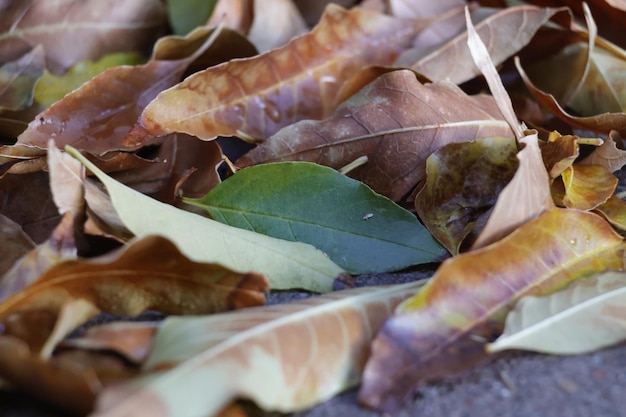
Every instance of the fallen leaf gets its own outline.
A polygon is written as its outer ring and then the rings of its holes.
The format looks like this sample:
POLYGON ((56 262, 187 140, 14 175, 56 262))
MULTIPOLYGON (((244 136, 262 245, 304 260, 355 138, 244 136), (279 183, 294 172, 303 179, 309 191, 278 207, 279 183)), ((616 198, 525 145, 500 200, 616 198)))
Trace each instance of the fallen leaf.
POLYGON ((382 288, 373 287, 341 291, 292 303, 255 309, 245 309, 231 314, 192 318, 167 318, 160 327, 149 355, 142 368, 146 375, 128 383, 110 387, 99 398, 94 416, 212 416, 237 397, 250 399, 263 409, 284 412, 301 410, 327 399, 341 391, 358 383, 361 371, 369 352, 369 344, 376 330, 397 304, 421 286, 422 281, 382 288))
POLYGON ((591 210, 604 203, 612 196, 618 183, 618 178, 611 174, 609 170, 603 166, 591 165, 578 165, 576 164, 566 169, 562 174, 563 181, 565 186, 565 195, 563 201, 565 207, 583 210, 591 210))
POLYGON ((385 198, 376 194, 365 185, 349 178, 332 169, 305 162, 284 162, 250 167, 239 171, 203 197, 198 199, 183 199, 187 203, 202 208, 214 219, 222 223, 287 240, 308 243, 323 251, 338 265, 352 274, 358 274, 399 270, 413 265, 435 261, 443 252, 427 231, 412 214, 385 198))
POLYGON ((33 90, 38 79, 42 76, 44 67, 44 51, 40 44, 15 61, 5 63, 0 68, 0 111, 8 110, 15 111, 26 108, 32 104, 34 95, 33 90))
POLYGON ((160 234, 172 240, 186 256, 199 262, 214 262, 238 272, 256 271, 264 274, 270 282, 272 289, 302 288, 322 292, 331 290, 333 280, 341 275, 344 271, 327 258, 322 252, 308 245, 297 242, 288 242, 222 224, 198 215, 184 211, 152 199, 129 188, 109 177, 74 149, 68 148, 68 152, 78 159, 104 183, 119 216, 127 227, 136 235, 140 237, 152 234, 160 234))
POLYGON ((14 312, 36 309, 45 309, 58 312, 66 302, 79 298, 89 301, 102 310, 114 314, 134 316, 150 308, 171 314, 199 314, 263 304, 265 300, 264 292, 268 290, 266 278, 256 273, 241 274, 231 271, 219 265, 193 262, 188 259, 167 239, 157 236, 151 236, 136 241, 119 252, 87 260, 66 261, 49 269, 34 283, 0 303, 0 322, 14 312))
POLYGON ((71 66, 62 76, 57 76, 47 71, 38 80, 35 86, 34 93, 34 98, 43 108, 47 108, 64 97, 64 96, 82 85, 105 70, 112 67, 124 65, 139 65, 145 62, 145 56, 135 52, 133 53, 115 53, 107 55, 95 62, 89 61, 83 61, 71 66))
MULTIPOLYGON (((496 10, 478 9, 472 13, 476 18, 475 22, 476 30, 488 47, 488 53, 494 63, 499 64, 525 46, 539 29, 550 20, 568 21, 570 17, 566 8, 553 9, 530 6, 517 6, 496 10), (490 12, 484 19, 480 13, 490 12)), ((466 31, 457 35, 425 56, 421 57, 415 62, 410 63, 411 69, 422 74, 435 81, 447 79, 456 84, 460 84, 473 78, 480 74, 477 68, 471 65, 454 65, 454 63, 464 63, 473 62, 467 43, 468 36, 466 31)))
POLYGON ((43 0, 29 0, 25 1, 12 1, 4 5, 0 21, 0 31, 3 35, 0 41, 0 61, 5 62, 13 60, 22 55, 36 45, 42 45, 46 53, 46 67, 58 76, 75 63, 86 60, 96 60, 110 52, 141 51, 150 46, 164 32, 166 20, 165 8, 160 0, 143 0, 130 3, 124 0, 113 0, 103 3, 95 1, 61 0, 53 3, 43 0))
POLYGON ((613 130, 617 131, 622 135, 626 135, 626 113, 621 112, 611 113, 604 113, 592 116, 584 117, 578 117, 570 114, 562 108, 553 96, 542 91, 536 87, 534 85, 522 68, 518 59, 516 57, 515 64, 517 69, 526 87, 540 104, 554 115, 567 123, 573 127, 607 134, 613 130))
POLYGON ((63 341, 60 345, 61 348, 70 348, 88 350, 111 350, 121 355, 126 359, 135 363, 142 363, 148 353, 161 322, 131 322, 119 321, 88 328, 82 336, 70 338, 63 341))
POLYGON ((605 202, 594 209, 605 218, 616 228, 622 231, 626 231, 626 202, 614 195, 605 202))
POLYGON ((19 339, 9 336, 0 336, 0 376, 34 396, 44 399, 48 402, 62 407, 71 412, 83 415, 91 411, 96 394, 102 386, 100 381, 94 372, 76 364, 64 362, 46 362, 31 352, 27 345, 19 339))
POLYGON ((491 353, 507 349, 521 349, 553 354, 582 354, 598 350, 626 340, 624 301, 626 297, 626 277, 624 273, 610 272, 596 277, 581 279, 573 283, 565 289, 545 297, 523 297, 507 317, 504 332, 496 341, 487 345, 486 349, 491 353))
POLYGON ((128 146, 137 146, 156 136, 163 136, 173 132, 187 133, 208 141, 218 136, 238 136, 246 140, 263 140, 283 127, 303 119, 320 119, 332 113, 338 103, 335 96, 342 84, 357 71, 368 66, 391 64, 401 50, 407 46, 424 25, 420 21, 399 19, 373 12, 356 9, 347 11, 330 3, 320 23, 311 32, 276 50, 245 60, 231 61, 195 74, 160 95, 148 105, 124 143, 128 146), (259 73, 270 74, 266 77, 258 77, 259 73))
POLYGON ((215 6, 210 17, 207 22, 207 26, 215 26, 222 24, 226 27, 231 29, 245 36, 248 32, 252 24, 253 16, 253 6, 254 0, 219 0, 215 6))
MULTIPOLYGON (((20 225, 4 215, 0 214, 0 241, 3 241, 2 257, 0 257, 0 277, 4 275, 12 266, 16 261, 36 246, 32 240, 22 229, 20 225)), ((2 284, 0 278, 0 289, 2 284)))
POLYGON ((617 144, 623 144, 623 139, 617 131, 611 131, 602 145, 594 150, 589 156, 578 162, 579 165, 600 165, 605 167, 611 172, 619 171, 626 164, 626 151, 618 147, 617 144))
POLYGON ((554 131, 549 134, 547 143, 542 141, 538 142, 541 152, 544 165, 549 173, 550 179, 558 178, 567 168, 571 167, 574 162, 578 157, 580 152, 579 147, 579 137, 571 135, 561 135, 554 131))
POLYGON ((476 225, 495 203, 500 192, 511 179, 518 167, 516 140, 512 138, 496 137, 492 138, 483 138, 470 142, 449 144, 431 154, 426 163, 426 183, 415 197, 415 207, 419 217, 436 239, 453 255, 457 255, 465 238, 476 232, 476 225))
POLYGON ((478 138, 492 136, 514 136, 508 125, 503 119, 490 96, 468 96, 456 86, 448 82, 421 84, 412 71, 401 70, 385 74, 344 103, 328 118, 322 121, 302 121, 285 128, 235 162, 242 167, 260 163, 291 160, 306 160, 338 169, 362 156, 366 156, 370 162, 349 174, 368 185, 377 192, 397 201, 411 191, 425 176, 426 158, 433 152, 448 143, 473 141, 478 138))
POLYGON ((578 278, 605 271, 623 269, 626 245, 605 220, 590 212, 554 208, 521 226, 499 242, 484 248, 454 257, 444 262, 430 281, 413 297, 402 303, 396 310, 396 314, 386 321, 372 345, 372 354, 365 369, 359 399, 366 404, 390 413, 398 410, 419 385, 425 381, 457 374, 485 360, 484 344, 500 333, 505 314, 516 300, 527 295, 544 295, 559 289, 578 278))

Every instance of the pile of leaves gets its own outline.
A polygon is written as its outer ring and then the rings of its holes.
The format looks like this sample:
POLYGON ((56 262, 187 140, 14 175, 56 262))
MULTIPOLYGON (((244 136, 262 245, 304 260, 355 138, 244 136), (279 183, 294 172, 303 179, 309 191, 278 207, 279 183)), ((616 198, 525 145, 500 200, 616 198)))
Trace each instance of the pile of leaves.
POLYGON ((389 412, 398 411, 422 383, 457 375, 508 348, 563 354, 587 352, 624 341, 626 204, 616 192, 618 172, 626 162, 623 137, 626 133, 626 44, 620 32, 626 23, 626 9, 615 2, 532 1, 511 6, 499 1, 366 0, 362 1, 222 0, 106 0, 13 0, 0 5, 0 177, 2 253, 0 264, 0 377, 2 389, 21 389, 73 414, 101 416, 204 416, 243 412, 233 402, 245 398, 265 410, 291 412, 307 408, 359 383, 362 404, 389 412), (357 275, 408 270, 416 265, 440 263, 430 279, 383 287, 349 288, 357 275), (264 306, 268 292, 297 289, 321 294, 286 304, 264 306), (162 321, 124 321, 150 309, 166 316, 162 321), (85 323, 101 322, 104 313, 117 319, 86 328, 85 323))

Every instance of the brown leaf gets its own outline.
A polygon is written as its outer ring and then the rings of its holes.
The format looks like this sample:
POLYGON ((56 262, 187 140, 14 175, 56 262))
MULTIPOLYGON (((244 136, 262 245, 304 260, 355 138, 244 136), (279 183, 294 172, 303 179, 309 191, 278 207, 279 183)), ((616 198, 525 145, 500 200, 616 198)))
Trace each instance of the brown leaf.
POLYGON ((46 67, 53 72, 60 75, 73 64, 86 60, 96 60, 109 52, 141 51, 148 47, 163 33, 166 23, 166 12, 163 3, 157 0, 145 0, 130 2, 123 0, 112 0, 105 2, 94 1, 62 0, 55 2, 43 0, 13 0, 5 4, 0 15, 0 33, 4 33, 0 41, 0 62, 11 61, 22 55, 36 45, 43 45, 46 55, 46 67))
POLYGON ((577 117, 570 114, 562 108, 553 96, 542 91, 535 87, 522 68, 518 59, 516 57, 515 64, 520 75, 526 86, 537 101, 554 115, 572 126, 579 128, 607 134, 612 130, 616 130, 622 135, 626 135, 626 113, 605 113, 593 116, 585 117, 577 117))
POLYGON ((517 154, 520 163, 519 167, 512 179, 502 191, 484 228, 472 246, 472 249, 477 249, 488 245, 502 238, 523 224, 545 211, 555 207, 552 197, 549 175, 545 167, 538 144, 538 137, 536 132, 530 132, 519 141, 527 146, 517 154))
POLYGON ((43 399, 52 404, 63 407, 69 411, 82 415, 91 411, 96 394, 101 388, 101 382, 92 370, 86 369, 78 364, 59 361, 46 362, 31 352, 27 345, 19 339, 9 336, 0 336, 0 376, 33 395, 43 399))
POLYGON ((600 165, 605 167, 611 172, 619 171, 626 164, 626 151, 617 146, 623 144, 623 139, 617 131, 611 131, 603 144, 592 152, 589 156, 578 162, 579 165, 600 165))
POLYGON ((226 27, 231 29, 245 36, 248 32, 252 24, 253 16, 253 0, 219 0, 215 6, 211 15, 207 23, 207 26, 215 26, 222 24, 226 27))
POLYGON ((331 4, 327 9, 319 25, 306 35, 296 39, 283 47, 249 59, 229 62, 195 74, 162 94, 148 105, 137 124, 125 142, 129 146, 139 145, 154 136, 162 136, 174 132, 187 133, 208 141, 218 136, 238 136, 247 140, 263 140, 283 127, 303 119, 319 119, 331 114, 337 104, 335 95, 343 83, 357 71, 368 66, 390 64, 422 28, 421 21, 397 19, 373 12, 356 9, 348 11, 331 4))
POLYGON ((578 137, 571 135, 561 135, 554 131, 550 133, 547 142, 540 141, 539 145, 544 164, 549 173, 551 180, 559 177, 564 170, 571 166, 579 155, 578 137))
POLYGON ((5 63, 0 69, 0 111, 6 110, 10 110, 14 111, 26 108, 32 104, 34 87, 36 82, 43 73, 44 63, 44 51, 40 44, 15 61, 5 63))
POLYGON ((562 174, 563 181, 565 186, 565 195, 563 201, 565 207, 583 210, 591 210, 604 203, 612 196, 618 183, 618 178, 611 174, 609 170, 603 166, 591 165, 581 165, 575 164, 565 170, 562 174))
MULTIPOLYGON (((2 241, 2 257, 0 257, 0 277, 4 275, 12 266, 16 261, 35 247, 35 244, 29 236, 24 233, 20 225, 2 214, 0 214, 0 241, 2 241)), ((1 279, 0 286, 1 288, 1 279)))
MULTIPOLYGON (((497 65, 518 51, 528 43, 539 28, 551 19, 556 19, 564 23, 570 19, 566 8, 554 9, 539 8, 530 6, 516 6, 498 10, 481 20, 482 15, 487 11, 479 8, 472 15, 481 17, 473 18, 476 30, 485 44, 488 45, 488 52, 493 62, 497 65)), ((480 74, 479 70, 472 65, 461 65, 457 63, 471 63, 472 59, 467 44, 467 31, 454 37, 427 55, 419 58, 410 64, 412 69, 423 74, 433 80, 449 79, 453 83, 458 84, 471 79, 480 74)))
POLYGON ((121 252, 89 260, 68 261, 51 268, 34 283, 0 304, 0 321, 13 313, 33 309, 47 309, 58 312, 68 300, 83 298, 91 302, 104 311, 122 315, 135 315, 147 309, 154 309, 172 314, 194 314, 207 313, 265 303, 264 292, 268 290, 268 283, 264 277, 255 273, 235 273, 219 265, 194 262, 183 256, 171 242, 159 236, 150 236, 126 246, 121 252))
POLYGON ((426 163, 427 176, 425 185, 415 198, 415 206, 420 219, 438 241, 453 255, 457 255, 466 237, 476 233, 476 225, 495 203, 500 192, 513 176, 518 166, 516 141, 512 138, 494 137, 496 138, 484 138, 471 142, 449 144, 431 154, 426 163))
POLYGON ((501 332, 504 316, 520 297, 528 295, 545 295, 563 287, 576 279, 607 270, 620 270, 624 268, 625 243, 604 219, 592 213, 575 210, 555 208, 528 222, 500 241, 488 247, 451 258, 443 263, 433 278, 412 298, 407 300, 397 308, 396 313, 384 324, 372 346, 372 354, 365 370, 359 398, 366 404, 391 413, 399 409, 415 388, 425 381, 457 374, 487 359, 483 344, 491 340, 501 332))
POLYGON ((616 228, 623 232, 626 231, 626 202, 617 196, 613 195, 605 202, 595 208, 595 212, 599 213, 605 218, 616 228))
POLYGON ((130 361, 136 363, 141 363, 145 358, 148 353, 161 322, 129 322, 121 321, 102 325, 90 327, 82 336, 67 339, 60 344, 60 348, 70 348, 88 350, 109 350, 114 351, 130 361))
POLYGON ((366 183, 376 191, 398 201, 425 178, 425 160, 431 153, 448 143, 465 142, 488 136, 514 136, 508 125, 503 119, 490 96, 468 96, 448 81, 422 85, 411 71, 403 70, 385 74, 339 107, 332 116, 322 121, 302 121, 285 128, 238 160, 237 165, 244 166, 274 161, 305 160, 336 168, 340 168, 362 156, 368 156, 369 163, 351 172, 354 177, 366 183))
POLYGON ((237 397, 254 400, 262 409, 286 412, 305 409, 357 383, 368 354, 371 337, 398 303, 421 286, 422 281, 387 287, 372 287, 336 292, 291 303, 260 308, 243 309, 233 313, 191 318, 167 318, 160 327, 149 355, 143 366, 144 375, 125 384, 110 387, 99 397, 95 416, 144 416, 213 415, 237 397), (186 400, 182 402, 177 400, 184 393, 186 400))

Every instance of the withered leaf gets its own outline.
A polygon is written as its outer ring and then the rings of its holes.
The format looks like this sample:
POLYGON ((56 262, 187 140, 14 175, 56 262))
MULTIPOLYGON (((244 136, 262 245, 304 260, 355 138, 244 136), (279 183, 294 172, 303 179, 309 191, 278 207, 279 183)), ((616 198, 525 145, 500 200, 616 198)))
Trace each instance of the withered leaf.
POLYGON ((611 174, 609 170, 603 166, 589 165, 574 165, 563 171, 562 176, 565 187, 565 196, 563 202, 566 207, 584 210, 590 210, 607 201, 613 194, 618 182, 618 178, 611 174))
POLYGON ((176 86, 164 92, 148 105, 125 143, 130 146, 141 144, 153 136, 162 136, 174 132, 183 132, 208 140, 220 136, 238 136, 247 140, 263 140, 283 127, 303 119, 319 119, 331 114, 337 104, 336 95, 342 84, 357 71, 367 66, 391 64, 424 25, 418 20, 400 19, 356 8, 348 11, 330 3, 320 23, 309 33, 294 40, 283 47, 249 59, 231 61, 195 74, 176 86))
POLYGON ((94 1, 62 0, 54 2, 43 0, 12 0, 5 3, 0 18, 0 31, 3 35, 0 41, 0 62, 11 61, 22 55, 36 45, 43 45, 46 55, 46 67, 56 74, 61 74, 72 65, 83 60, 95 60, 110 52, 141 51, 150 46, 164 31, 166 23, 165 7, 160 0, 142 0, 131 2, 123 0, 112 0, 105 2, 94 1))
POLYGON ((617 196, 613 195, 605 202, 596 207, 595 210, 597 212, 607 219, 614 227, 622 231, 626 231, 626 202, 617 196))
MULTIPOLYGON (((540 27, 551 19, 556 19, 564 23, 569 21, 568 9, 564 8, 553 9, 530 6, 516 6, 496 10, 478 9, 472 13, 477 32, 488 47, 489 54, 496 65, 502 63, 505 59, 514 54, 527 44, 540 27)), ((456 85, 469 80, 480 74, 479 70, 472 65, 461 65, 453 63, 471 63, 472 59, 467 43, 467 31, 453 37, 444 44, 435 49, 430 53, 409 64, 404 57, 405 63, 410 65, 412 69, 434 80, 448 79, 456 85)))
POLYGON ((173 314, 209 313, 265 303, 264 292, 269 289, 265 277, 255 273, 235 273, 219 265, 193 262, 181 254, 174 244, 162 237, 150 236, 128 245, 120 251, 94 259, 64 262, 48 270, 37 281, 20 292, 0 303, 0 321, 15 312, 33 309, 47 309, 58 312, 65 302, 77 298, 83 298, 91 302, 104 311, 122 315, 135 315, 147 309, 153 309, 173 314))
POLYGON ((365 370, 359 398, 366 404, 390 412, 397 410, 419 384, 425 381, 456 374, 486 359, 484 343, 501 333, 504 315, 511 307, 511 303, 523 296, 549 294, 578 278, 605 271, 623 269, 626 245, 605 220, 592 213, 575 210, 555 208, 528 222, 500 241, 488 247, 451 258, 443 263, 433 278, 412 298, 407 300, 397 308, 396 313, 384 324, 372 346, 372 355, 365 370))
POLYGON ((64 340, 59 346, 63 348, 72 348, 88 350, 112 350, 119 354, 123 355, 126 359, 135 363, 141 363, 145 358, 152 344, 153 338, 162 322, 132 322, 120 321, 91 327, 80 337, 75 337, 64 340))
POLYGON ((577 163, 581 165, 600 165, 606 167, 610 172, 614 172, 622 168, 626 163, 626 151, 619 147, 618 144, 623 144, 623 140, 617 131, 611 131, 603 144, 592 152, 593 153, 577 163))
POLYGON ((14 111, 24 109, 32 104, 35 84, 43 73, 44 65, 44 49, 39 45, 15 61, 5 63, 0 69, 0 111, 6 110, 10 110, 14 111))
POLYGON ((259 52, 266 52, 275 48, 281 47, 293 38, 305 34, 308 30, 307 26, 292 0, 265 0, 262 2, 254 1, 254 17, 248 33, 248 38, 257 48, 259 52))
POLYGON ((468 96, 456 86, 446 81, 429 84, 421 84, 412 71, 402 70, 385 74, 343 104, 328 118, 322 121, 302 121, 285 128, 238 160, 237 165, 244 166, 275 161, 298 160, 311 161, 338 169, 362 156, 367 156, 369 162, 349 174, 367 184, 376 191, 397 201, 425 178, 425 160, 431 153, 448 143, 471 141, 481 137, 494 136, 514 137, 490 96, 468 96))
POLYGON ((160 327, 150 352, 143 366, 144 376, 105 390, 98 400, 95 416, 147 416, 151 417, 213 415, 236 397, 251 399, 264 409, 285 412, 301 410, 322 401, 357 383, 369 352, 369 344, 376 331, 397 304, 421 286, 422 281, 382 288, 371 287, 337 292, 292 303, 259 308, 244 309, 233 313, 191 318, 167 318, 160 327))
POLYGON ((49 138, 53 138, 59 147, 69 144, 77 148, 99 155, 112 150, 125 149, 122 142, 145 106, 162 90, 171 86, 178 82, 190 64, 206 50, 220 35, 220 31, 200 28, 183 39, 177 38, 178 49, 174 51, 171 44, 174 40, 166 37, 155 46, 153 57, 146 65, 116 67, 106 70, 41 113, 30 123, 28 129, 19 136, 17 144, 45 147, 49 138))
POLYGON ((561 135, 556 132, 551 132, 546 143, 540 140, 539 145, 541 151, 541 155, 545 166, 549 173, 551 180, 559 177, 564 170, 571 166, 579 155, 578 137, 571 135, 561 135))
POLYGON ((582 117, 573 116, 561 107, 561 106, 553 96, 542 91, 535 86, 522 68, 519 61, 516 56, 515 64, 520 75, 526 86, 536 100, 544 107, 557 117, 572 126, 579 128, 607 134, 612 130, 616 130, 622 135, 626 135, 626 113, 622 112, 608 113, 604 113, 592 116, 582 117))
POLYGON ((458 254, 463 240, 476 230, 476 224, 496 202, 498 194, 512 178, 518 166, 516 141, 512 138, 494 137, 496 138, 484 138, 471 142, 449 144, 431 154, 426 163, 427 178, 424 186, 416 196, 415 205, 418 215, 435 238, 454 255, 458 254))
POLYGON ((0 277, 10 269, 14 263, 16 261, 35 247, 35 243, 30 238, 27 234, 23 232, 21 226, 3 214, 0 214, 0 239, 3 243, 2 257, 0 257, 0 277))
POLYGON ((69 411, 83 415, 91 410, 96 394, 102 387, 101 382, 94 372, 85 368, 79 364, 60 361, 46 362, 31 352, 27 344, 13 336, 0 336, 0 377, 8 380, 22 389, 51 403, 63 407, 69 411))

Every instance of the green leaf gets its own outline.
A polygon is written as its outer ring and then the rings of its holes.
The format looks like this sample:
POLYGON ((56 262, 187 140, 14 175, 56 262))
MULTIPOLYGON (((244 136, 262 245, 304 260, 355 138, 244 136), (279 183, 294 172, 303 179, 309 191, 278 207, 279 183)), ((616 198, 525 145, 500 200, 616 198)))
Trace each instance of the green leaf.
POLYGON ((602 275, 577 281, 564 290, 545 297, 526 297, 521 300, 507 317, 504 333, 493 343, 487 345, 487 351, 494 352, 509 349, 522 349, 555 354, 582 354, 610 346, 626 339, 626 273, 609 272, 602 275))
POLYGON ((443 250, 413 214, 373 191, 369 187, 330 168, 307 162, 285 162, 253 166, 242 170, 216 187, 200 199, 184 199, 185 202, 205 209, 213 219, 229 225, 283 239, 308 243, 322 250, 341 267, 354 274, 391 271, 422 263, 431 262, 443 254, 443 250))
POLYGON ((330 260, 320 251, 309 245, 297 242, 289 242, 222 224, 199 215, 188 212, 150 198, 112 179, 90 162, 75 149, 67 145, 66 151, 79 160, 104 183, 119 216, 128 229, 138 236, 157 234, 167 237, 176 244, 183 253, 191 259, 200 262, 212 262, 220 264, 238 272, 254 271, 264 274, 268 279, 272 289, 303 288, 312 291, 324 292, 332 289, 333 279, 345 272, 330 260))
POLYGON ((169 20, 175 34, 183 36, 198 26, 204 25, 208 20, 218 0, 167 0, 167 4, 169 20))

